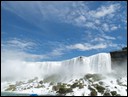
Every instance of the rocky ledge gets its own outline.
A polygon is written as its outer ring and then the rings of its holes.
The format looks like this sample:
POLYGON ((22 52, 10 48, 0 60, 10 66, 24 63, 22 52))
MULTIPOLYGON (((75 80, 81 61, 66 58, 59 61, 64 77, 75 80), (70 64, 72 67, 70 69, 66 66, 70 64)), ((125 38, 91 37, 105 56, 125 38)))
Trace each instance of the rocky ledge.
POLYGON ((127 58, 127 47, 123 48, 121 49, 123 50, 114 51, 110 52, 111 58, 114 59, 122 59, 127 58))
POLYGON ((122 48, 122 50, 114 51, 110 52, 111 58, 112 63, 117 63, 115 64, 119 65, 123 62, 127 62, 127 47, 123 47, 125 48, 122 48))
POLYGON ((68 82, 56 82, 58 83, 51 82, 47 82, 47 83, 43 80, 39 80, 37 77, 33 79, 29 80, 25 82, 26 81, 20 81, 13 84, 8 84, 8 85, 5 89, 5 91, 15 91, 19 92, 26 93, 27 90, 30 93, 38 93, 42 95, 47 94, 54 94, 56 96, 126 96, 127 94, 127 80, 126 78, 110 79, 112 80, 107 79, 107 76, 104 76, 100 74, 86 74, 83 78, 77 79, 73 79, 68 82))

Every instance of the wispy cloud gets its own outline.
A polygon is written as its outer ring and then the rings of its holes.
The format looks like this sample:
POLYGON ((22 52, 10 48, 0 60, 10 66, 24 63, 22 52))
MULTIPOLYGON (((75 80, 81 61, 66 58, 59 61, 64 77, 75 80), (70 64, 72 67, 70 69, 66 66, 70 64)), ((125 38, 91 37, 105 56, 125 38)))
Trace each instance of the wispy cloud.
POLYGON ((115 40, 117 38, 103 34, 100 36, 103 37, 106 41, 115 40))
POLYGON ((111 30, 118 30, 116 29, 120 28, 120 26, 116 27, 118 26, 113 26, 112 25, 111 30))
POLYGON ((14 60, 27 61, 35 61, 48 58, 48 57, 44 55, 40 55, 28 53, 23 51, 21 51, 14 49, 5 49, 3 50, 2 51, 2 61, 10 60, 14 60))
POLYGON ((22 40, 15 38, 11 39, 7 41, 4 41, 3 46, 1 47, 5 48, 9 49, 7 48, 11 49, 24 50, 31 49, 36 46, 36 44, 30 41, 26 40, 22 40))
POLYGON ((29 40, 22 40, 15 38, 11 39, 7 40, 9 41, 2 42, 1 47, 2 45, 2 59, 5 60, 9 60, 7 59, 12 60, 10 59, 14 60, 12 59, 27 61, 37 61, 45 59, 49 59, 56 56, 60 56, 64 54, 65 50, 65 45, 64 47, 61 43, 57 42, 47 42, 50 44, 48 44, 52 49, 47 53, 40 52, 40 54, 32 53, 30 53, 31 49, 32 51, 35 50, 36 46, 38 47, 41 44, 37 44, 29 40), (55 47, 55 44, 58 45, 56 48, 52 48, 53 47, 55 47))
POLYGON ((91 15, 96 18, 100 18, 104 17, 108 15, 113 15, 114 11, 115 13, 117 9, 118 10, 120 8, 120 4, 112 4, 108 6, 102 6, 95 11, 91 11, 91 15))
POLYGON ((106 44, 98 44, 94 45, 87 43, 83 43, 85 44, 77 43, 79 44, 76 44, 72 45, 66 47, 69 49, 74 49, 83 51, 95 49, 102 49, 107 47, 106 44))
POLYGON ((48 22, 50 18, 50 21, 66 23, 79 27, 81 27, 86 30, 86 33, 82 33, 84 34, 87 41, 83 41, 75 43, 71 43, 67 45, 60 45, 64 43, 57 43, 57 44, 53 42, 53 44, 56 44, 56 46, 50 45, 49 48, 51 48, 48 53, 42 54, 40 55, 27 53, 26 50, 30 50, 35 48, 34 47, 38 46, 37 44, 28 40, 13 39, 5 42, 6 43, 1 46, 4 47, 8 48, 9 51, 10 47, 15 54, 14 49, 18 49, 23 52, 18 54, 20 54, 20 56, 24 56, 43 59, 44 58, 49 58, 52 56, 59 56, 64 55, 66 51, 70 51, 75 49, 83 51, 87 50, 91 50, 104 49, 108 47, 116 47, 118 44, 113 43, 112 41, 117 39, 116 38, 108 35, 104 32, 110 32, 115 31, 120 28, 121 28, 120 24, 115 25, 115 21, 124 22, 126 25, 126 14, 124 9, 123 15, 117 12, 121 11, 122 5, 118 2, 111 3, 109 4, 103 3, 103 5, 98 7, 95 9, 90 9, 90 7, 91 3, 82 1, 73 2, 73 1, 66 2, 66 1, 59 2, 59 1, 54 2, 50 1, 30 1, 32 2, 26 1, 3 1, 1 5, 3 9, 7 10, 11 12, 17 16, 34 25, 41 28, 42 30, 42 24, 48 20, 48 22), (122 21, 119 19, 123 19, 122 21))
MULTIPOLYGON (((58 2, 60 1, 55 2, 49 1, 51 2, 38 1, 34 1, 30 2, 26 1, 18 1, 16 2, 10 1, 6 2, 2 2, 2 8, 3 8, 10 11, 25 20, 37 26, 37 21, 38 23, 38 27, 40 26, 41 29, 41 26, 44 21, 45 20, 49 20, 49 18, 53 21, 62 22, 72 24, 78 26, 86 27, 92 29, 100 29, 98 28, 102 29, 102 24, 105 23, 107 23, 103 26, 108 27, 105 25, 109 25, 111 23, 108 23, 115 20, 113 19, 117 16, 118 16, 117 10, 119 11, 121 7, 121 5, 120 4, 115 2, 113 5, 113 3, 108 5, 103 4, 105 5, 98 7, 98 8, 93 10, 89 9, 89 7, 91 3, 81 1, 77 2, 69 1, 71 2, 62 1, 64 2, 58 2), (97 24, 99 27, 97 28, 97 24), (103 18, 106 17, 106 19, 103 18)), ((108 31, 107 27, 105 31, 108 31)))
POLYGON ((54 50, 50 52, 49 56, 60 56, 64 54, 63 51, 65 50, 62 48, 56 48, 58 49, 54 49, 54 50))
POLYGON ((102 25, 104 31, 109 31, 109 25, 105 23, 102 25))

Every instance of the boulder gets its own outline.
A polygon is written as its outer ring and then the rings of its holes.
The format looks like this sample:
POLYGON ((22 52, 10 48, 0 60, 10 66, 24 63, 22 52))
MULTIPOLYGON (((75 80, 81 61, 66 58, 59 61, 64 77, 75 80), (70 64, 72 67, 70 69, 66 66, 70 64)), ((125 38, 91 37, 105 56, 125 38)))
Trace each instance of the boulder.
POLYGON ((97 90, 98 92, 103 93, 104 93, 105 88, 102 86, 97 84, 93 84, 93 85, 97 90))
POLYGON ((16 90, 16 86, 14 85, 8 85, 10 86, 6 89, 4 90, 7 91, 15 91, 16 90))
POLYGON ((90 96, 97 96, 97 92, 94 90, 92 90, 90 94, 90 96))
POLYGON ((106 92, 102 95, 105 96, 110 96, 112 95, 108 92, 106 92))
POLYGON ((112 96, 116 96, 117 94, 117 92, 115 91, 111 91, 112 96))

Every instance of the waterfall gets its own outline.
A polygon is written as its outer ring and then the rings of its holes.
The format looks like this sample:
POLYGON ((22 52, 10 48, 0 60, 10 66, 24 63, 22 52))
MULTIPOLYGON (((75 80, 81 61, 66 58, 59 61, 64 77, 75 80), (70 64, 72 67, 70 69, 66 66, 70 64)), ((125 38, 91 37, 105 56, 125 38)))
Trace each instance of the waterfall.
POLYGON ((95 73, 110 73, 111 71, 111 57, 109 53, 99 53, 101 54, 97 54, 89 57, 90 62, 89 65, 91 70, 89 70, 95 73))
POLYGON ((64 61, 50 62, 21 62, 20 64, 16 64, 12 69, 10 65, 9 72, 7 74, 3 74, 5 78, 9 77, 10 79, 12 75, 13 78, 18 78, 18 77, 22 79, 27 78, 29 79, 30 78, 37 76, 37 77, 46 78, 47 76, 58 75, 59 75, 59 78, 64 78, 62 79, 69 78, 80 77, 86 74, 87 73, 107 73, 111 72, 111 57, 109 53, 101 53, 87 57, 82 56, 78 57, 68 60, 64 61))

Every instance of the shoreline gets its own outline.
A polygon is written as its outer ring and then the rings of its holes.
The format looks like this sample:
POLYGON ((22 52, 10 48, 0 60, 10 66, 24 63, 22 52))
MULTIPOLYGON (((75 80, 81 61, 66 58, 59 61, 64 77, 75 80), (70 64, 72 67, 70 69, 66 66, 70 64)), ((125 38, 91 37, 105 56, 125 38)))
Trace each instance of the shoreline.
POLYGON ((1 91, 1 95, 3 93, 8 93, 12 94, 10 93, 15 94, 24 95, 28 95, 29 96, 33 94, 37 94, 39 96, 56 96, 56 94, 47 94, 43 93, 45 94, 39 93, 33 93, 29 92, 29 90, 25 91, 20 91, 22 92, 18 91, 1 91))

